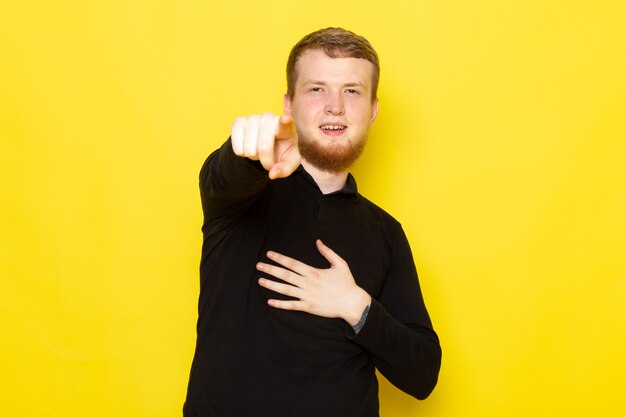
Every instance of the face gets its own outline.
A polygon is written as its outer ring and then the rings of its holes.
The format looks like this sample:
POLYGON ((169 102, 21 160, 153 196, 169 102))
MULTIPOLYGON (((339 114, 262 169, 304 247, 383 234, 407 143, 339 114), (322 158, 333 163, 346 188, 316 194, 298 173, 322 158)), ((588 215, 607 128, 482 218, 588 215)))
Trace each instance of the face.
POLYGON ((304 160, 322 170, 332 172, 339 172, 347 170, 363 151, 366 141, 368 131, 377 114, 379 100, 372 102, 371 97, 373 64, 362 58, 332 58, 326 55, 323 50, 309 50, 302 55, 296 64, 297 77, 293 99, 284 96, 285 113, 293 117, 299 137, 299 150, 304 160))

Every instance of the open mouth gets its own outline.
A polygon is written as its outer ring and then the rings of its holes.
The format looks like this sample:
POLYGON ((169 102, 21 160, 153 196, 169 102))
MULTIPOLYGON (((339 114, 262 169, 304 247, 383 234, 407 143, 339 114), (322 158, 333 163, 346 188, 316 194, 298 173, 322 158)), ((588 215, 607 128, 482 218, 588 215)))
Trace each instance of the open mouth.
POLYGON ((337 125, 325 124, 327 125, 323 125, 319 126, 321 130, 328 132, 341 131, 347 129, 347 126, 341 125, 337 125))

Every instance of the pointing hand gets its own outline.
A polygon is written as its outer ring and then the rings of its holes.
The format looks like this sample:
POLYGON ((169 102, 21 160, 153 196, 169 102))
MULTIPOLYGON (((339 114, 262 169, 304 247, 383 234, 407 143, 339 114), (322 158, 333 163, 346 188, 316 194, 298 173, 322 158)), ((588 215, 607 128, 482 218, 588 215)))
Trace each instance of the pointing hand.
POLYGON ((287 115, 280 116, 269 113, 259 115, 252 115, 235 119, 231 128, 231 139, 233 150, 236 155, 254 160, 259 160, 271 179, 287 177, 297 169, 300 164, 300 154, 298 148, 298 138, 294 122, 291 116, 287 115))

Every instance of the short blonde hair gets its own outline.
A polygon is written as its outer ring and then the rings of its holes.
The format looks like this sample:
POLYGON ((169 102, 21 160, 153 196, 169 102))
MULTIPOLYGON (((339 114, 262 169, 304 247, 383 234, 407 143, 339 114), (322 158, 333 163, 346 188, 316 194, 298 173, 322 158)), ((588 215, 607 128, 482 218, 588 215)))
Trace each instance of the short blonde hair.
POLYGON ((373 64, 371 100, 374 101, 377 96, 377 92, 380 75, 380 67, 377 53, 367 39, 345 29, 332 27, 319 30, 309 34, 302 38, 292 49, 289 56, 286 69, 287 75, 287 94, 292 100, 295 93, 295 86, 297 78, 296 64, 299 58, 308 50, 321 49, 330 57, 334 58, 341 57, 364 58, 373 64))

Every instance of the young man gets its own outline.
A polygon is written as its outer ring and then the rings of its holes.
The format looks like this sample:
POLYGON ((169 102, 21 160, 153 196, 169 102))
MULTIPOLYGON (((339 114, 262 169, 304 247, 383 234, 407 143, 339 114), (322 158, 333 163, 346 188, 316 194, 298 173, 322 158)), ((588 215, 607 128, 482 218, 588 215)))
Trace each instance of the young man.
POLYGON ((426 398, 436 385, 442 352, 423 301, 409 245, 399 222, 357 192, 355 180, 347 171, 365 147, 367 133, 378 112, 377 88, 379 73, 378 56, 367 40, 346 30, 329 27, 306 36, 292 49, 287 65, 288 91, 284 98, 284 115, 262 114, 235 119, 229 140, 208 158, 199 174, 204 217, 197 344, 184 410, 184 416, 257 417, 378 417, 378 389, 375 367, 401 390, 420 399, 426 398))

